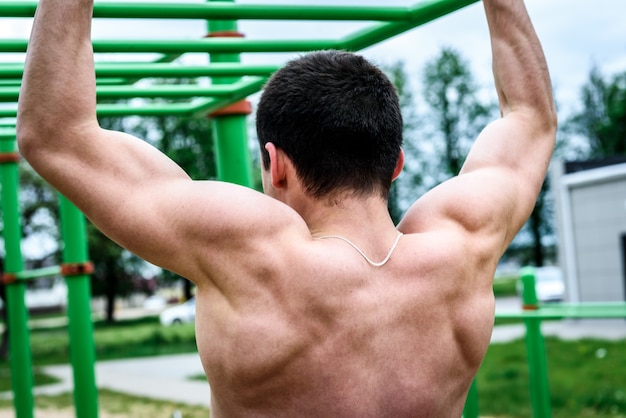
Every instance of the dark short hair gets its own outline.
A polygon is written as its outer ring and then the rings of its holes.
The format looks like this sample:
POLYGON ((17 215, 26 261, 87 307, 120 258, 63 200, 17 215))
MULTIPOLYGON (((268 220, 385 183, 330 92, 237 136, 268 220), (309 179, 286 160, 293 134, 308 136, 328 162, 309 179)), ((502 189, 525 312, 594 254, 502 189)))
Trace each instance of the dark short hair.
POLYGON ((393 84, 381 70, 361 56, 351 53, 331 50, 309 53, 289 62, 272 76, 265 87, 258 106, 256 118, 257 132, 264 168, 269 169, 269 156, 264 147, 266 143, 271 142, 284 151, 293 163, 297 174, 309 194, 319 198, 338 192, 349 192, 364 195, 378 191, 387 200, 393 174, 400 152, 403 124, 397 93, 393 84))

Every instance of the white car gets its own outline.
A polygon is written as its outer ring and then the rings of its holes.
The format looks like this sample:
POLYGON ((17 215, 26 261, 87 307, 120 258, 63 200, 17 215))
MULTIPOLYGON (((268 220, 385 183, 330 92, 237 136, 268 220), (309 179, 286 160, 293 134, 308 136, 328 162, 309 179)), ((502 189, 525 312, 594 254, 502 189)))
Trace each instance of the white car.
POLYGON ((160 323, 165 326, 187 323, 193 323, 195 320, 195 313, 196 301, 194 296, 190 299, 183 303, 166 309, 161 312, 159 316, 160 323))
MULTIPOLYGON (((540 302, 556 302, 564 300, 565 289, 565 285, 562 271, 559 267, 553 266, 546 266, 544 267, 537 267, 533 268, 535 275, 535 287, 537 299, 540 302)), ((518 293, 522 295, 522 286, 521 279, 518 283, 518 293)))

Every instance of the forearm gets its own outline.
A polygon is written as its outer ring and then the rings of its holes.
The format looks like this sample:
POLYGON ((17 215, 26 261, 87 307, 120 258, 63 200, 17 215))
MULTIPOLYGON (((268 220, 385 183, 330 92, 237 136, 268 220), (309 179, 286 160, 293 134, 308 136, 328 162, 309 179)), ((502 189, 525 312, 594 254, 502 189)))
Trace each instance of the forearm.
POLYGON ((513 111, 529 111, 533 119, 544 127, 556 127, 556 116, 549 73, 542 48, 522 0, 483 0, 490 32, 493 57, 493 69, 495 82, 502 112, 505 116, 513 111))
POLYGON ((57 149, 66 146, 63 142, 77 127, 96 122, 95 111, 95 82, 93 58, 90 34, 93 0, 40 0, 35 17, 28 49, 18 108, 18 138, 22 153, 27 153, 32 148, 41 150, 47 146, 57 149))

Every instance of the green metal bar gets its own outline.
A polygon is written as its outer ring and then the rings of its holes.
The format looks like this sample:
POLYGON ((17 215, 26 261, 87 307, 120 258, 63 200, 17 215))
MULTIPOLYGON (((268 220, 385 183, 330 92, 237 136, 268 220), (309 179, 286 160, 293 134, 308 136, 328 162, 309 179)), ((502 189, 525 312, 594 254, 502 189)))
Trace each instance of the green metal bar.
MULTIPOLYGON (((217 115, 212 118, 214 137, 217 159, 216 164, 218 178, 221 180, 249 187, 253 186, 251 163, 248 147, 247 122, 245 114, 230 113, 217 115)), ((210 20, 207 25, 209 34, 221 34, 225 33, 238 34, 237 22, 233 20, 210 20)), ((210 60, 214 63, 240 63, 240 58, 236 51, 211 51, 210 60)), ((212 6, 233 6, 234 0, 208 0, 208 4, 212 6)), ((212 81, 216 84, 228 84, 236 82, 237 78, 229 77, 215 77, 212 81)), ((208 38, 219 42, 237 40, 237 38, 224 39, 208 38)))
MULTIPOLYGON (((160 3, 112 2, 102 3, 95 3, 93 14, 95 18, 201 19, 232 20, 250 19, 257 20, 328 20, 357 21, 361 20, 402 21, 409 19, 409 9, 405 7, 357 6, 331 6, 256 4, 201 3, 197 4, 185 3, 160 3)), ((0 16, 9 17, 33 17, 37 1, 2 1, 0 5, 0 16)))
POLYGON ((20 272, 15 275, 18 280, 29 280, 60 275, 62 269, 58 266, 54 266, 50 267, 43 268, 30 270, 20 272))
MULTIPOLYGON (((14 132, 15 124, 16 126, 16 121, 14 120, 6 120, 4 121, 0 120, 0 138, 2 135, 2 131, 8 129, 12 129, 14 132)), ((1 141, 1 137, 0 139, 1 141)))
MULTIPOLYGON (((183 66, 179 64, 159 63, 97 63, 95 72, 97 77, 163 78, 189 78, 223 76, 269 76, 281 67, 277 65, 249 65, 233 63, 217 63, 206 65, 183 66)), ((0 64, 0 79, 14 79, 18 80, 22 77, 24 65, 13 63, 11 64, 0 64)))
MULTIPOLYGON (((151 104, 149 104, 138 106, 131 105, 111 104, 105 104, 97 105, 97 113, 98 117, 111 117, 134 116, 152 117, 167 116, 186 116, 191 114, 195 108, 193 102, 190 103, 151 104)), ((204 100, 199 102, 205 102, 204 100)), ((208 100, 213 101, 213 99, 208 100)))
MULTIPOLYGON (((17 281, 6 285, 8 328, 10 333, 9 344, 9 349, 11 377, 11 384, 14 397, 14 407, 17 418, 32 418, 34 413, 32 358, 28 328, 28 313, 25 303, 25 293, 26 287, 24 282, 17 281)), ((1 205, 3 218, 3 234, 5 249, 5 273, 16 273, 22 271, 23 267, 21 248, 21 221, 18 209, 18 189, 19 185, 18 166, 17 162, 4 162, 0 164, 1 205)), ((0 153, 14 154, 16 150, 15 135, 11 138, 3 136, 0 141, 0 153)))
POLYGON ((464 408, 462 418, 479 418, 479 406, 477 386, 476 379, 474 379, 470 387, 464 408))
MULTIPOLYGON (((250 40, 231 38, 224 39, 212 38, 213 39, 190 40, 135 40, 131 41, 123 40, 93 40, 94 53, 162 53, 166 54, 181 53, 215 53, 296 52, 330 49, 340 49, 341 45, 338 41, 325 39, 319 40, 250 40)), ((0 39, 0 53, 25 53, 28 41, 23 39, 0 39)))
POLYGON ((10 106, 4 107, 0 107, 0 118, 12 118, 16 117, 17 113, 17 107, 15 106, 10 106))
POLYGON ((218 178, 221 180, 245 186, 252 187, 252 174, 247 141, 241 139, 247 139, 247 129, 246 125, 241 123, 241 116, 233 115, 228 116, 221 116, 215 122, 215 135, 218 139, 217 144, 217 155, 218 153, 217 168, 218 178))
POLYGON ((476 2, 479 0, 432 0, 424 2, 412 7, 410 11, 411 16, 408 23, 385 23, 381 24, 355 32, 345 37, 340 41, 341 49, 356 51, 361 50, 397 35, 451 13, 476 2))
MULTIPOLYGON (((6 127, 0 128, 0 141, 15 141, 16 137, 16 131, 14 126, 12 127, 6 127)), ((14 152, 10 150, 15 148, 14 144, 11 149, 7 144, 3 145, 6 147, 7 151, 1 151, 4 152, 14 152)))
MULTIPOLYGON (((541 318, 525 318, 524 321, 526 328, 526 344, 528 360, 530 387, 531 400, 534 418, 548 418, 551 416, 550 401, 550 395, 545 345, 545 341, 541 329, 541 318)), ((533 310, 538 308, 538 303, 535 288, 535 280, 534 269, 529 267, 522 270, 521 277, 523 288, 523 292, 522 297, 525 310, 533 310)))
POLYGON ((608 304, 605 306, 598 304, 588 305, 583 303, 578 306, 572 305, 558 304, 554 306, 546 306, 540 305, 537 310, 527 311, 522 311, 498 312, 495 318, 508 319, 523 319, 527 318, 546 319, 565 319, 563 318, 581 319, 585 318, 592 319, 626 318, 626 303, 608 304))
POLYGON ((226 106, 243 99, 261 90, 267 79, 258 79, 249 81, 245 84, 240 84, 241 86, 236 92, 231 95, 212 102, 200 103, 195 105, 192 111, 193 114, 208 113, 212 113, 226 106))
MULTIPOLYGON (((82 418, 92 418, 98 417, 98 393, 95 375, 95 347, 91 317, 90 296, 91 298, 90 277, 87 273, 65 278, 68 289, 68 304, 67 311, 69 320, 68 325, 70 348, 70 359, 72 366, 74 382, 74 400, 76 416, 82 418)), ((77 263, 82 264, 88 262, 86 230, 85 219, 81 212, 62 195, 60 207, 62 236, 64 241, 63 252, 64 263, 77 263)))
MULTIPOLYGON (((162 65, 169 64, 179 58, 183 54, 179 53, 174 54, 167 54, 163 55, 159 58, 148 64, 153 65, 162 65)), ((100 79, 96 79, 96 83, 102 85, 108 83, 109 85, 114 84, 122 85, 124 84, 129 85, 133 84, 144 77, 138 76, 137 77, 120 80, 119 79, 114 81, 110 80, 105 83, 100 79)), ((122 63, 113 63, 116 64, 124 64, 122 63)), ((147 64, 142 62, 141 64, 147 64)), ((126 64, 132 64, 131 62, 126 64)))
MULTIPOLYGON (((197 85, 156 85, 148 87, 124 86, 97 86, 97 95, 98 99, 121 99, 144 98, 167 98, 174 99, 196 97, 209 97, 213 96, 218 97, 233 96, 241 87, 246 87, 252 82, 256 85, 263 83, 265 79, 255 78, 252 80, 244 80, 230 85, 220 84, 215 84, 211 86, 205 87, 197 85)), ((17 101, 20 91, 20 87, 0 87, 0 101, 9 102, 17 101)))
MULTIPOLYGON (((175 103, 169 104, 160 104, 136 106, 132 105, 108 104, 101 104, 97 106, 97 113, 99 117, 109 117, 128 116, 132 115, 137 116, 183 116, 191 114, 196 106, 192 103, 187 104, 175 103)), ((5 117, 15 117, 17 114, 17 106, 0 107, 0 118, 5 117)))

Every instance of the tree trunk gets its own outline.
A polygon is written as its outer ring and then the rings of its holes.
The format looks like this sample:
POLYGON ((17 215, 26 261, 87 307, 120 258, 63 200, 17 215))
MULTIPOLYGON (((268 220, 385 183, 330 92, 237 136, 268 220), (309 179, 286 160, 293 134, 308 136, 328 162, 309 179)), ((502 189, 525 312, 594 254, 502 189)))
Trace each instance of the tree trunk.
POLYGON ((117 285, 118 280, 117 275, 113 274, 108 279, 106 283, 106 322, 111 323, 115 322, 115 305, 117 285))

